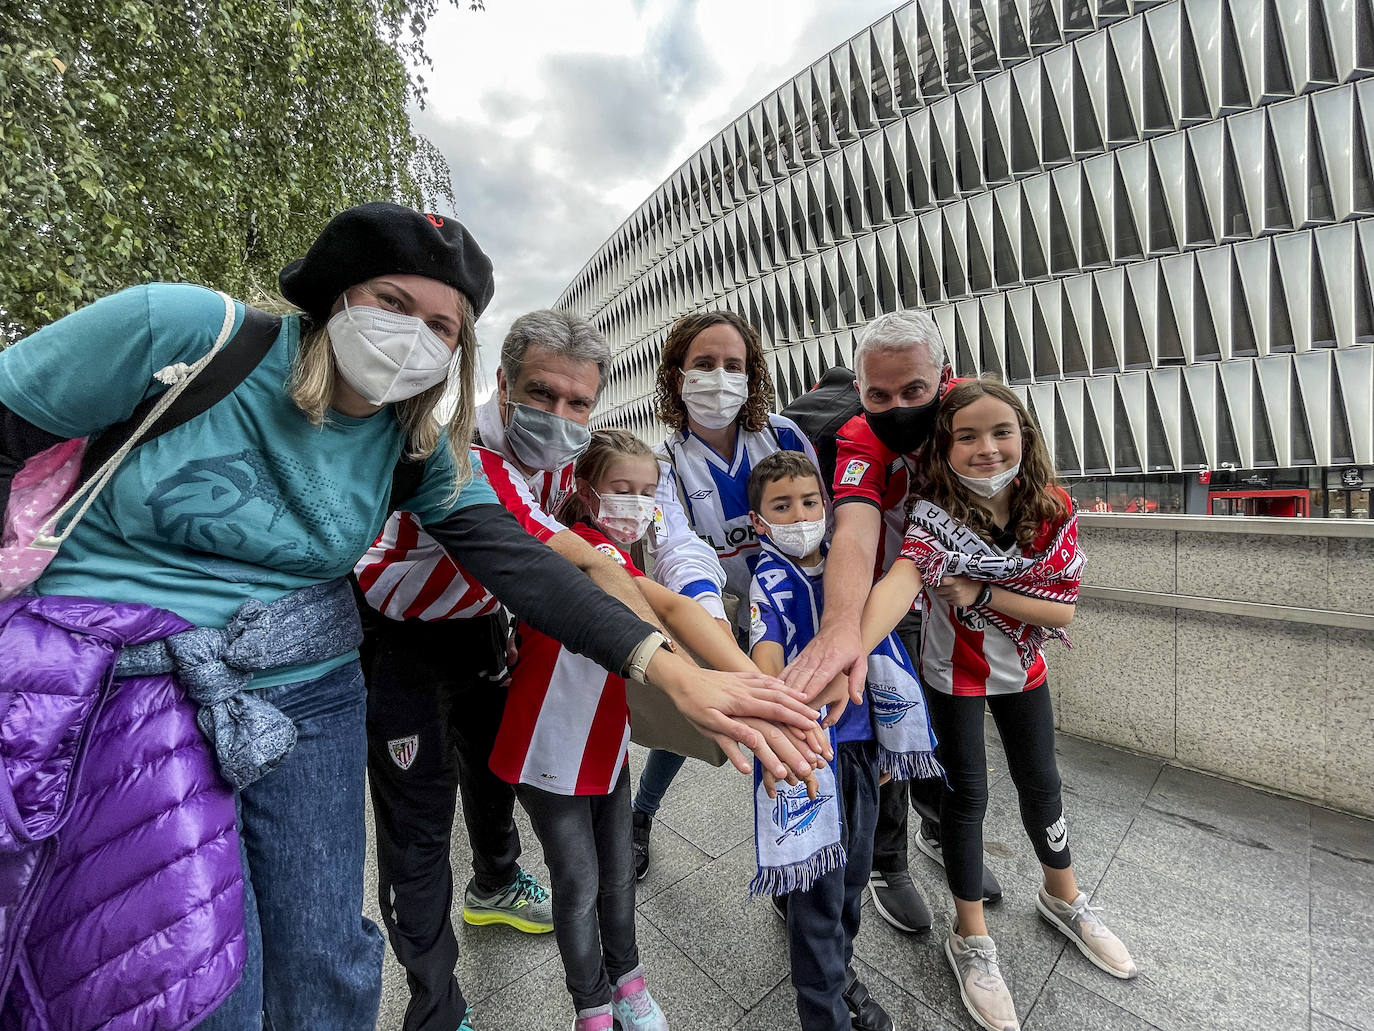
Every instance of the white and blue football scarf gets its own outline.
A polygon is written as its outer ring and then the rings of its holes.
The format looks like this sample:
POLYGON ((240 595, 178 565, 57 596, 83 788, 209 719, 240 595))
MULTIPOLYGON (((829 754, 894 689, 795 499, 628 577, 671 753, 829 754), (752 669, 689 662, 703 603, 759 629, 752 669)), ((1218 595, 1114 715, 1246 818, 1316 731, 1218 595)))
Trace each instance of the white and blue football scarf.
MULTIPOLYGON (((749 887, 749 895, 777 895, 808 890, 820 877, 843 866, 846 856, 840 841, 840 803, 833 760, 816 772, 818 791, 815 799, 808 798, 805 785, 777 784, 776 798, 768 798, 759 762, 754 763, 755 842, 758 870, 749 887)), ((879 769, 898 780, 944 776, 933 754, 935 743, 917 675, 908 655, 894 631, 869 655, 867 694, 879 755, 879 769)), ((784 660, 791 662, 819 629, 821 605, 818 588, 792 558, 783 554, 764 536, 751 590, 779 616, 785 631, 784 660)), ((830 728, 830 744, 835 749, 835 733, 830 728)))

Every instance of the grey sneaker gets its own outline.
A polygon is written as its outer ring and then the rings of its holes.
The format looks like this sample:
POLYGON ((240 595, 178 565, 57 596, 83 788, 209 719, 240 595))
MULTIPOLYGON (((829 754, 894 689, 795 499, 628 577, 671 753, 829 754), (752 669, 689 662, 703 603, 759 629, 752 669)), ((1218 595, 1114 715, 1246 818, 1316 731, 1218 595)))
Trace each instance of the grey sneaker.
POLYGON ((1051 895, 1041 886, 1037 896, 1037 909, 1048 922, 1065 934, 1092 963, 1113 976, 1122 979, 1131 979, 1137 976, 1138 971, 1128 951, 1118 937, 1105 926, 1097 910, 1090 906, 1087 896, 1080 892, 1074 902, 1069 903, 1051 895))
POLYGON ((972 935, 964 938, 951 929, 945 943, 945 954, 958 983, 962 1000, 968 1012, 977 1024, 988 1031, 1019 1031, 1019 1024, 1011 996, 1001 973, 993 940, 987 936, 972 935))
POLYGON ((490 895, 478 893, 472 880, 466 887, 462 914, 465 922, 472 925, 506 924, 524 932, 537 934, 550 932, 554 929, 550 893, 528 872, 521 869, 512 883, 500 891, 490 895))

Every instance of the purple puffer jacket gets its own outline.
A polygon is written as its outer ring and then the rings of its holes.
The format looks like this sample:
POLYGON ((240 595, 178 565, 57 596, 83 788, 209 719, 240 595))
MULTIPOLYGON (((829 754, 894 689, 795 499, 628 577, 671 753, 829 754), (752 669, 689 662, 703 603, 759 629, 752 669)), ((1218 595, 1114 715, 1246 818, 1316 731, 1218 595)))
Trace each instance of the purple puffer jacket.
POLYGON ((0 604, 0 997, 0 1027, 7 1031, 172 1031, 198 1024, 240 981, 244 958, 243 885, 232 791, 218 774, 210 749, 195 724, 195 709, 172 676, 112 678, 120 648, 162 638, 189 626, 171 613, 136 604, 111 605, 83 598, 16 598, 0 604))

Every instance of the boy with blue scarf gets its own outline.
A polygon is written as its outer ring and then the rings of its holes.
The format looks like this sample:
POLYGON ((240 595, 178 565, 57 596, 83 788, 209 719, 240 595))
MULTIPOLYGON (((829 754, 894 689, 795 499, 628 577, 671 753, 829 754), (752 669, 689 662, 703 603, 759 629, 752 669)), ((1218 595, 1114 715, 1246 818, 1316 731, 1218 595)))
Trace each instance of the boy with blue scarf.
MULTIPOLYGON (((809 798, 806 785, 777 784, 756 763, 754 799, 758 873, 750 886, 750 894, 786 895, 792 977, 802 1031, 891 1031, 894 1023, 850 968, 864 890, 870 873, 880 777, 939 776, 933 753, 934 744, 915 672, 899 641, 891 635, 871 654, 865 703, 846 705, 847 685, 843 675, 821 698, 838 697, 821 721, 830 732, 835 760, 817 772, 818 790, 809 798)), ((820 624, 827 510, 819 474, 806 454, 780 450, 755 465, 748 484, 750 518, 762 544, 751 582, 750 655, 760 670, 777 675, 809 642, 820 624)))

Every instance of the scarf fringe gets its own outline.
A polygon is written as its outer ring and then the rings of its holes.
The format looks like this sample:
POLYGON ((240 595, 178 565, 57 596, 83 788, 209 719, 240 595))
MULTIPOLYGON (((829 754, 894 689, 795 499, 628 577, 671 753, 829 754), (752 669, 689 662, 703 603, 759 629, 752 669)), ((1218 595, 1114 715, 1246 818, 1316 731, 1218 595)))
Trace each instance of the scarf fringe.
POLYGON ((892 780, 903 780, 937 778, 943 779, 945 775, 943 768, 931 752, 893 752, 879 745, 878 750, 878 770, 890 774, 892 780))
POLYGON ((822 877, 829 873, 842 868, 847 860, 845 850, 838 841, 825 846, 802 862, 780 867, 760 867, 749 885, 748 894, 751 899, 765 895, 774 896, 788 894, 794 891, 807 891, 822 877))

